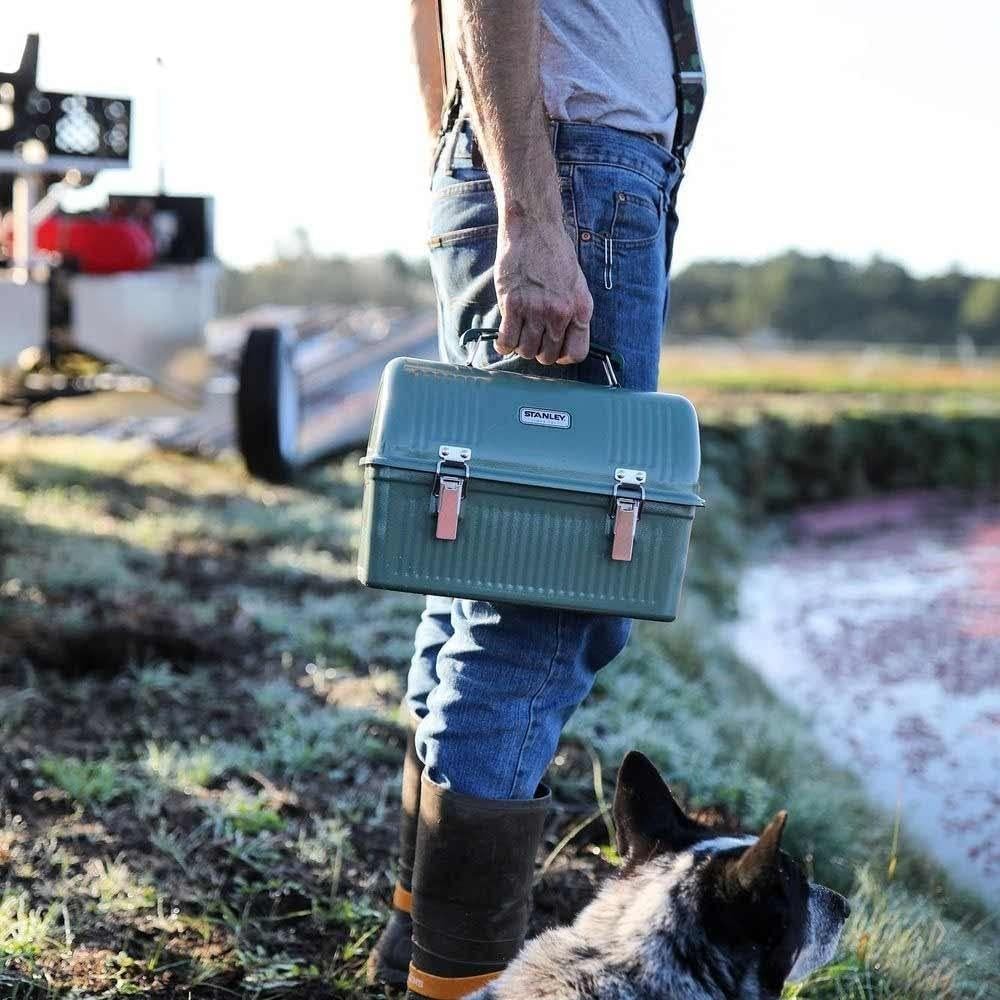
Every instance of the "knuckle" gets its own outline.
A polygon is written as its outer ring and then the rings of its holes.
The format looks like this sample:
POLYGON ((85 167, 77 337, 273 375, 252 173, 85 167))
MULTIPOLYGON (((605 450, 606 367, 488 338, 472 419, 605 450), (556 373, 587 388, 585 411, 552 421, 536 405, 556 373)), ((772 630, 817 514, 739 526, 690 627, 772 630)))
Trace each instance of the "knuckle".
POLYGON ((546 319, 561 327, 565 327, 572 318, 574 310, 569 304, 562 302, 554 302, 549 304, 546 319))
POLYGON ((545 300, 539 297, 530 297, 525 304, 525 313, 528 321, 538 325, 543 325, 546 311, 546 304, 545 300))

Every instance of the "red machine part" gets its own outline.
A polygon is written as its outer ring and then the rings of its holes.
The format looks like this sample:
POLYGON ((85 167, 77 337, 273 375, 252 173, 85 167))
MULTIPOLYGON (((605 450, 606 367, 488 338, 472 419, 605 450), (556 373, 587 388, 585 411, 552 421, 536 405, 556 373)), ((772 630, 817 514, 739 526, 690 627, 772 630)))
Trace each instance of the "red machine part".
POLYGON ((36 238, 38 250, 57 252, 68 258, 72 258, 83 273, 101 274, 141 270, 150 267, 156 255, 153 238, 144 226, 134 219, 63 215, 57 213, 38 225, 36 238))

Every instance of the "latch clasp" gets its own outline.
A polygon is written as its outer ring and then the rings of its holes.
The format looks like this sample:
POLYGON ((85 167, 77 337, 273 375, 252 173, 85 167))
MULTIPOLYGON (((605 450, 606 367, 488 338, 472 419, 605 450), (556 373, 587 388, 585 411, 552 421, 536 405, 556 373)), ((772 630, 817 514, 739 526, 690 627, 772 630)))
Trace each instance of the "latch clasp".
POLYGON ((435 537, 440 540, 451 541, 456 540, 462 502, 465 496, 470 475, 468 463, 471 458, 471 449, 461 446, 440 446, 439 451, 439 460, 437 464, 433 492, 435 500, 436 522, 435 537))
POLYGON ((615 561, 631 561, 632 557, 635 535, 645 497, 644 484, 646 480, 646 472, 642 470, 632 470, 618 467, 615 471, 615 481, 612 497, 612 539, 611 558, 615 561))

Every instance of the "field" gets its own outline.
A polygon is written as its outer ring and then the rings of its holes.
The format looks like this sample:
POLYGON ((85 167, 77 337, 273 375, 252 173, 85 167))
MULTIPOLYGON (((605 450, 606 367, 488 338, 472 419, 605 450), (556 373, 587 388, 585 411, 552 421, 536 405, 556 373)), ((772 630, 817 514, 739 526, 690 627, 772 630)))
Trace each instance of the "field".
POLYGON ((934 353, 910 356, 878 346, 817 350, 761 349, 725 341, 714 342, 666 347, 661 367, 661 387, 690 396, 711 417, 740 417, 754 421, 762 412, 795 418, 855 412, 928 412, 948 416, 959 414, 1000 414, 1000 359, 961 361, 934 353))
MULTIPOLYGON (((403 738, 398 705, 418 601, 406 596, 363 591, 353 581, 353 543, 358 522, 359 478, 354 455, 290 489, 251 482, 233 460, 210 461, 93 439, 5 438, 0 445, 0 997, 383 997, 362 982, 364 956, 387 913, 403 738)), ((836 964, 786 993, 801 1000, 937 1000, 996 996, 997 917, 951 888, 943 872, 911 848, 892 811, 868 804, 853 779, 824 763, 804 725, 736 657, 723 636, 748 532, 744 483, 756 483, 759 511, 781 508, 800 497, 816 470, 787 456, 814 449, 787 415, 767 433, 728 416, 706 429, 705 491, 714 502, 697 523, 683 615, 674 626, 640 625, 626 653, 601 675, 593 697, 575 716, 549 776, 555 795, 535 897, 535 928, 569 919, 616 865, 607 808, 618 760, 632 746, 650 754, 692 806, 722 808, 754 829, 778 808, 790 809, 789 845, 821 879, 851 894, 854 911, 836 964), (783 493, 753 477, 762 455, 783 475, 783 493), (754 433, 758 459, 732 461, 754 433)), ((934 417, 931 434, 955 434, 955 450, 974 456, 959 467, 975 477, 983 444, 961 421, 992 420, 989 382, 980 408, 951 420, 936 393, 912 414, 913 382, 887 421, 934 417)), ((852 490, 866 490, 886 440, 879 407, 870 407, 852 490)), ((734 413, 745 392, 705 387, 719 413, 734 413)), ((840 427, 811 392, 811 422, 840 427)), ((774 396, 774 374, 758 374, 752 392, 774 396)))

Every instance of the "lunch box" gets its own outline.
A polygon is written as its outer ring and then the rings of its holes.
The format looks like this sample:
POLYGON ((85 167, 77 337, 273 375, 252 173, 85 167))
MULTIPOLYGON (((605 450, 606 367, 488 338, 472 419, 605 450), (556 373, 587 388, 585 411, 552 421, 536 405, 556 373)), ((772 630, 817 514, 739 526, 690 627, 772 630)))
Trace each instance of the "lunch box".
POLYGON ((364 469, 364 488, 358 574, 363 585, 379 588, 670 621, 676 617, 695 510, 705 504, 697 492, 700 464, 698 421, 693 405, 682 396, 619 388, 610 355, 595 350, 608 377, 609 386, 409 358, 395 358, 383 370, 364 469))

